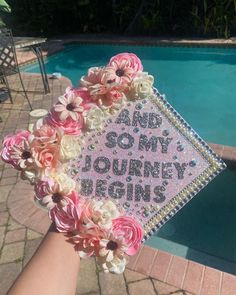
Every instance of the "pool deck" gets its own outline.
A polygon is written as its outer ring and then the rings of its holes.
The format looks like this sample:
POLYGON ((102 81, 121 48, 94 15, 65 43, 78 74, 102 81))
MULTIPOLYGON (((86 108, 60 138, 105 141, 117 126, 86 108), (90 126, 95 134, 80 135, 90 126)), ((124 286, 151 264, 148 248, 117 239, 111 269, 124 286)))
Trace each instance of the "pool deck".
MULTIPOLYGON (((236 285, 236 276, 209 267, 144 245, 137 255, 131 258, 124 275, 106 275, 97 271, 96 261, 92 258, 81 262, 81 269, 78 281, 78 289, 76 294, 107 295, 133 295, 137 294, 154 295, 166 295, 170 294, 187 295, 235 295, 236 285)), ((1 280, 0 295, 4 295, 11 284, 38 247, 50 224, 47 213, 36 206, 33 200, 33 188, 28 183, 21 180, 16 170, 1 162, 0 167, 0 276, 1 280)), ((14 102, 13 106, 8 101, 0 104, 0 116, 2 120, 0 124, 0 134, 1 140, 7 133, 12 133, 19 129, 28 128, 30 124, 34 123, 34 119, 30 117, 27 103, 19 91, 20 84, 16 77, 12 75, 11 88, 15 89, 14 96, 14 102)), ((70 80, 64 77, 60 79, 50 80, 51 94, 43 95, 43 88, 40 76, 36 74, 23 74, 23 78, 29 96, 34 108, 49 108, 58 96, 62 94, 67 86, 71 85, 70 80)), ((212 148, 233 167, 236 162, 236 148, 212 144, 212 148)), ((28 52, 22 51, 17 53, 20 62, 28 62, 35 57, 28 52)), ((60 49, 53 43, 51 49, 43 51, 45 55, 60 49)))

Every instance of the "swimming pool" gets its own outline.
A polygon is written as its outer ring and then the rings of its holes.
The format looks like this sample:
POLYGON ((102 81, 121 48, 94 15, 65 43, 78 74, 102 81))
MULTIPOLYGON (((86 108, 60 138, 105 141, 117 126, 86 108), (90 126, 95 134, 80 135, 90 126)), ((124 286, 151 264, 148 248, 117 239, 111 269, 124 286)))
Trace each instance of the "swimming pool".
MULTIPOLYGON (((177 110, 193 127, 201 136, 206 141, 227 145, 236 146, 236 138, 235 134, 236 120, 235 112, 236 106, 236 49, 206 48, 170 47, 132 46, 102 45, 90 45, 76 44, 66 46, 63 51, 49 57, 46 61, 46 68, 48 73, 60 72, 65 76, 69 77, 74 85, 78 85, 79 78, 86 73, 89 67, 104 65, 111 56, 121 52, 133 52, 140 57, 144 65, 144 69, 155 77, 155 85, 161 93, 166 94, 168 100, 177 110)), ((38 64, 33 64, 24 68, 25 72, 39 72, 38 64)))

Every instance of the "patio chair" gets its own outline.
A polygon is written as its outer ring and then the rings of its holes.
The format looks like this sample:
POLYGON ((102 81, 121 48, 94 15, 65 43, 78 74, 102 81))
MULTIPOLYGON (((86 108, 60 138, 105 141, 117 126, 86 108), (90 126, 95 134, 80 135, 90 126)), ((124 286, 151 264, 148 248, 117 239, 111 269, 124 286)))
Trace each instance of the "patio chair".
POLYGON ((10 99, 11 103, 13 103, 13 101, 11 91, 7 77, 14 74, 18 74, 23 91, 24 95, 26 98, 28 102, 31 111, 32 107, 25 89, 22 78, 19 68, 16 55, 15 47, 13 39, 11 30, 6 28, 2 28, 4 29, 0 29, 0 80, 5 84, 7 89, 6 89, 10 99))

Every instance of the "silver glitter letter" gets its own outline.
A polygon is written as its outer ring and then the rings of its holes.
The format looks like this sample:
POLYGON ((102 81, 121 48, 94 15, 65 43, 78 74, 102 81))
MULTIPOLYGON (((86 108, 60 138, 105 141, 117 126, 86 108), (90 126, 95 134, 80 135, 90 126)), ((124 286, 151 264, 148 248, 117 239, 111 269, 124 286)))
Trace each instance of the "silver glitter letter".
POLYGON ((106 134, 106 138, 108 142, 105 143, 106 146, 110 148, 112 148, 116 146, 116 141, 117 133, 115 132, 110 132, 106 134))
POLYGON ((134 138, 128 133, 124 132, 126 133, 122 133, 117 139, 117 142, 120 148, 124 149, 128 149, 132 147, 134 142, 134 138))
POLYGON ((173 138, 166 138, 160 137, 158 138, 161 145, 162 150, 160 151, 163 153, 167 153, 168 149, 168 147, 173 138))
POLYGON ((157 147, 158 137, 153 136, 148 140, 147 136, 145 135, 141 134, 139 140, 139 144, 138 149, 140 150, 144 150, 149 151, 150 147, 152 152, 156 152, 157 151, 157 147))
POLYGON ((87 155, 86 154, 85 161, 85 165, 82 169, 82 172, 88 172, 91 168, 91 156, 87 155))
POLYGON ((162 163, 162 178, 165 179, 172 179, 172 172, 173 172, 171 168, 169 167, 172 167, 172 163, 170 162, 166 162, 168 163, 162 163))
POLYGON ((141 169, 143 164, 142 165, 142 161, 133 159, 131 159, 129 165, 129 175, 142 176, 140 169, 141 169))
POLYGON ((116 120, 115 123, 118 124, 124 123, 125 125, 130 126, 129 110, 125 109, 121 111, 116 120))
POLYGON ((124 159, 121 160, 121 167, 119 169, 119 162, 120 160, 118 159, 114 159, 113 162, 113 173, 116 175, 124 175, 126 173, 128 161, 124 159))
POLYGON ((162 125, 162 120, 161 116, 155 113, 149 113, 148 127, 152 129, 160 127, 161 123, 162 125))
POLYGON ((108 192, 109 196, 115 199, 119 199, 123 197, 125 193, 124 185, 123 183, 119 181, 114 181, 116 182, 111 183, 108 189, 108 192))
POLYGON ((150 161, 145 161, 144 164, 144 177, 149 177, 150 175, 151 174, 153 178, 157 178, 159 177, 159 173, 160 163, 158 162, 154 162, 154 166, 152 165, 150 161))
POLYGON ((161 203, 164 202, 166 198, 162 192, 161 191, 161 186, 156 186, 154 189, 154 195, 155 193, 156 197, 152 199, 157 203, 161 203))
POLYGON ((181 164, 177 162, 173 162, 174 165, 178 173, 178 179, 183 179, 184 177, 184 173, 187 166, 187 163, 183 163, 181 164))
POLYGON ((96 172, 101 174, 106 173, 110 170, 110 166, 111 166, 110 162, 108 158, 104 157, 100 156, 102 157, 95 158, 97 159, 94 161, 93 167, 96 172), (104 164, 103 165, 103 167, 100 167, 100 163, 104 164))
POLYGON ((133 115, 132 127, 133 126, 138 126, 138 123, 142 128, 146 128, 147 127, 148 119, 148 113, 145 113, 144 111, 143 116, 139 114, 141 113, 139 111, 135 111, 133 115))
POLYGON ((133 200, 133 184, 132 183, 128 183, 127 186, 127 200, 133 200))
POLYGON ((144 190, 143 187, 141 185, 137 184, 135 186, 135 201, 140 201, 141 199, 145 201, 146 202, 150 202, 150 193, 151 195, 150 189, 150 185, 145 185, 145 186, 144 190))
POLYGON ((81 194, 85 196, 88 196, 92 194, 93 192, 93 180, 89 179, 82 179, 81 182, 81 194))
POLYGON ((96 196, 105 197, 106 195, 106 187, 107 181, 105 180, 97 180, 96 183, 96 187, 95 194, 96 196))

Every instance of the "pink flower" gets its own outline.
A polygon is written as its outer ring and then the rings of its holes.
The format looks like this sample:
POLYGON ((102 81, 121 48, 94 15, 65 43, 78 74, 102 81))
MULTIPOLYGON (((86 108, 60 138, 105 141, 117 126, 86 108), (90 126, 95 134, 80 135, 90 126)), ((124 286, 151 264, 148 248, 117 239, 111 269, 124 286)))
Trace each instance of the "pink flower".
POLYGON ((141 226, 136 220, 135 218, 127 216, 123 216, 115 219, 113 219, 113 223, 112 232, 114 236, 121 236, 123 237, 128 248, 125 253, 129 255, 134 255, 139 249, 143 236, 143 230, 141 226))
POLYGON ((109 80, 114 80, 114 82, 118 84, 123 86, 124 90, 128 90, 128 87, 136 75, 138 71, 142 71, 143 69, 140 59, 135 55, 131 53, 121 53, 111 58, 111 59, 108 65, 105 69, 107 75, 109 80))
POLYGON ((30 135, 30 131, 23 130, 16 133, 18 134, 13 135, 9 135, 4 138, 3 143, 3 148, 1 152, 1 156, 3 161, 10 164, 15 168, 20 170, 26 168, 26 166, 31 165, 33 162, 32 153, 30 149, 28 140, 30 135))
POLYGON ((72 117, 68 117, 64 120, 61 120, 58 113, 53 110, 51 110, 49 114, 44 120, 45 123, 55 128, 59 128, 63 130, 65 134, 75 135, 79 135, 81 132, 81 130, 84 126, 84 119, 81 115, 79 118, 80 119, 76 121, 71 118, 72 117))
POLYGON ((59 113, 60 120, 64 121, 66 118, 70 117, 74 120, 80 120, 80 117, 83 116, 86 111, 86 110, 90 109, 90 107, 88 103, 90 100, 89 94, 87 89, 83 88, 74 89, 69 87, 66 89, 66 93, 58 98, 59 102, 54 106, 54 110, 59 113))
POLYGON ((135 72, 142 71, 143 69, 143 67, 141 61, 135 54, 131 53, 120 53, 111 58, 109 62, 108 66, 113 66, 117 67, 121 66, 122 68, 131 69, 135 72))
POLYGON ((32 149, 34 152, 35 161, 39 168, 48 168, 50 169, 56 167, 59 161, 59 148, 62 135, 62 133, 57 129, 53 128, 50 126, 46 124, 42 125, 38 128, 39 129, 34 130, 32 135, 30 138, 30 145, 32 149))
POLYGON ((78 251, 80 257, 82 258, 86 258, 90 257, 95 254, 96 255, 98 254, 99 244, 100 239, 96 236, 86 235, 77 235, 72 238, 72 239, 75 244, 75 250, 78 251))
POLYGON ((72 232, 77 230, 77 225, 80 218, 81 212, 81 208, 79 204, 79 198, 77 192, 73 192, 68 196, 67 201, 67 205, 62 207, 55 206, 54 208, 49 211, 49 216, 51 220, 55 222, 56 227, 59 232, 72 232))

